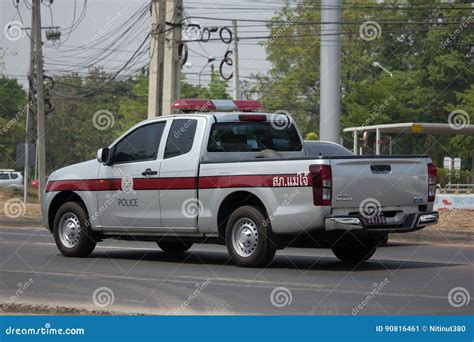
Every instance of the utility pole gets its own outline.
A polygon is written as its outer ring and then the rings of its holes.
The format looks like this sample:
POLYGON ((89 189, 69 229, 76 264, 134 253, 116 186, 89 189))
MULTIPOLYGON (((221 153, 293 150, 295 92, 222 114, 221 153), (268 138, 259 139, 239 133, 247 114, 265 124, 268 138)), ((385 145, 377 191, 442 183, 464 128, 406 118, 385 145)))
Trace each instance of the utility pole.
MULTIPOLYGON (((28 76, 28 88, 27 101, 26 126, 25 149, 24 181, 24 203, 26 206, 28 197, 29 177, 30 171, 29 162, 30 158, 29 153, 29 147, 31 143, 31 139, 33 126, 32 124, 33 114, 33 107, 32 109, 34 95, 33 88, 34 69, 35 49, 35 41, 34 36, 32 33, 30 36, 30 62, 28 76)), ((31 20, 31 28, 35 27, 35 13, 36 12, 32 11, 31 20)))
POLYGON ((163 115, 167 115, 171 114, 171 104, 175 99, 179 98, 180 92, 181 64, 179 56, 179 42, 181 41, 182 27, 181 27, 183 11, 183 0, 166 0, 166 22, 172 24, 173 26, 165 29, 165 47, 163 69, 163 98, 162 111, 163 115))
POLYGON ((240 93, 239 70, 239 65, 238 42, 238 38, 237 21, 232 19, 233 46, 233 52, 232 50, 233 59, 233 99, 235 100, 239 100, 240 98, 240 93))
POLYGON ((148 109, 148 118, 153 118, 162 115, 163 87, 163 69, 164 47, 165 38, 163 33, 166 29, 166 19, 165 15, 166 11, 166 0, 152 0, 151 9, 151 14, 152 20, 150 53, 149 74, 148 109))
POLYGON ((321 18, 320 75, 320 139, 340 144, 340 108, 341 90, 340 86, 341 82, 341 24, 342 0, 321 0, 321 18))
POLYGON ((32 34, 35 38, 35 53, 37 96, 36 100, 37 106, 37 138, 38 178, 39 184, 38 193, 40 201, 41 202, 45 187, 45 142, 44 109, 43 73, 42 37, 41 24, 41 11, 40 13, 41 0, 33 0, 33 9, 35 18, 34 22, 35 26, 32 29, 32 34))

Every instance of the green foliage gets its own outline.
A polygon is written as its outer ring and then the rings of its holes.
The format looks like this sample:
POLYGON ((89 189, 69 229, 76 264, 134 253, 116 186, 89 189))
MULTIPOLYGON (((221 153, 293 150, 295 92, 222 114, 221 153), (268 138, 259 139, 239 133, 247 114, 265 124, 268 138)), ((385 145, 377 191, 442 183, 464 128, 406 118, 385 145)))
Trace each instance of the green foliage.
POLYGON ((199 98, 204 99, 231 99, 227 92, 227 81, 221 79, 218 72, 212 72, 211 76, 211 80, 209 84, 208 88, 203 88, 201 89, 197 88, 199 92, 199 98))
MULTIPOLYGON (((431 122, 448 123, 449 112, 460 108, 470 114, 472 125, 474 70, 472 66, 472 44, 474 33, 468 20, 471 11, 470 4, 456 3, 456 6, 441 5, 437 11, 431 6, 420 6, 420 1, 406 0, 406 6, 417 6, 416 10, 404 10, 398 1, 350 0, 345 2, 342 17, 347 24, 343 24, 341 77, 342 108, 341 127, 403 122, 431 122), (360 23, 370 20, 378 22, 382 32, 377 39, 366 41, 359 36, 360 23), (437 24, 436 20, 440 11, 448 22, 460 24, 437 24), (392 72, 393 77, 372 64, 377 62, 392 72)), ((320 1, 302 0, 295 6, 286 5, 272 18, 280 24, 271 23, 268 27, 272 38, 264 45, 272 67, 266 76, 259 76, 259 88, 264 107, 271 110, 286 110, 292 113, 304 133, 319 131, 319 105, 320 25, 291 24, 295 21, 320 21, 320 1)), ((456 135, 450 137, 402 134, 392 136, 394 153, 430 153, 439 165, 445 155, 460 156, 470 167, 470 152, 473 148, 473 137, 456 135)), ((352 146, 352 134, 343 134, 347 146, 352 146)), ((388 153, 388 144, 381 147, 383 153, 388 153)), ((365 152, 373 153, 372 142, 365 152)), ((372 135, 370 141, 375 141, 372 135)))
MULTIPOLYGON (((90 69, 86 76, 72 74, 55 77, 55 86, 52 101, 55 105, 55 110, 47 115, 45 119, 46 135, 46 153, 47 173, 63 166, 94 158, 98 149, 109 145, 129 128, 147 117, 148 89, 148 75, 142 73, 131 79, 110 81, 110 75, 100 68, 90 69), (101 115, 105 121, 97 121, 101 115)), ((0 84, 0 168, 11 168, 20 169, 14 161, 17 143, 25 141, 25 93, 16 80, 1 77, 0 84)), ((230 98, 226 91, 228 83, 221 80, 215 72, 208 87, 199 88, 187 82, 183 75, 181 93, 181 98, 210 98, 219 99, 230 98)))
POLYGON ((437 170, 437 183, 444 187, 451 181, 451 184, 470 184, 471 172, 467 170, 461 170, 457 172, 453 170, 449 170, 442 168, 438 167, 437 170))
POLYGON ((0 79, 0 168, 16 168, 15 158, 16 144, 20 142, 24 142, 25 137, 26 103, 26 95, 19 83, 14 79, 10 79, 3 76, 0 79))
POLYGON ((306 140, 310 140, 313 141, 318 140, 318 134, 314 132, 308 132, 305 137, 304 139, 306 140))
MULTIPOLYGON (((410 0, 403 3, 419 5, 417 10, 394 9, 393 4, 403 7, 395 0, 387 0, 380 3, 374 0, 349 0, 344 3, 342 46, 342 108, 341 127, 400 122, 434 122, 447 123, 450 112, 461 110, 467 113, 470 123, 474 123, 474 72, 471 49, 474 36, 472 21, 466 26, 462 26, 471 12, 470 4, 457 2, 455 7, 439 3, 440 10, 432 10, 434 6, 420 6, 420 1, 410 0), (364 41, 359 34, 360 23, 369 20, 379 21, 382 33, 376 40, 364 41), (439 11, 450 22, 458 25, 435 23, 439 11), (391 71, 393 77, 372 65, 376 61, 391 71)), ((46 116, 47 171, 94 157, 97 149, 108 145, 128 128, 147 117, 148 77, 145 72, 126 80, 110 80, 110 75, 98 68, 90 70, 86 77, 73 74, 55 77, 55 87, 52 99, 56 106, 56 110, 46 116), (113 125, 103 130, 98 130, 93 123, 94 116, 99 110, 112 113, 113 125)), ((275 15, 268 27, 271 38, 264 44, 271 67, 267 75, 257 75, 258 85, 250 91, 259 93, 265 109, 270 112, 281 110, 289 111, 307 139, 317 139, 319 129, 320 25, 295 25, 293 22, 320 21, 320 1, 302 0, 295 5, 285 5, 275 15)), ((17 167, 13 161, 16 143, 24 141, 24 115, 17 115, 26 103, 25 93, 17 81, 1 77, 0 82, 0 128, 10 127, 7 132, 0 131, 0 167, 17 167)), ((462 157, 464 168, 471 168, 471 152, 474 148, 474 137, 465 135, 435 136, 402 134, 393 136, 393 153, 430 153, 438 166, 444 156, 462 157)), ((188 83, 184 77, 181 82, 181 98, 228 99, 227 82, 222 80, 216 72, 212 72, 211 81, 207 87, 198 87, 188 83)), ((366 153, 372 153, 374 137, 370 136, 366 153)), ((346 145, 352 146, 352 135, 344 135, 346 145)), ((381 152, 388 153, 388 144, 383 144, 381 152)))

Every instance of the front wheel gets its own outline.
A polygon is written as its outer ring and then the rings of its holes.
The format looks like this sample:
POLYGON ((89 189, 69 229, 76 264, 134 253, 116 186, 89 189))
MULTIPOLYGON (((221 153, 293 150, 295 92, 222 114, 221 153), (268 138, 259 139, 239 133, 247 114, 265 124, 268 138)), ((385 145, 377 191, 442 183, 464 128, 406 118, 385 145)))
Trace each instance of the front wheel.
POLYGON ((191 248, 193 244, 192 242, 178 241, 159 241, 161 242, 157 242, 158 246, 166 253, 173 254, 180 254, 185 252, 191 248))
POLYGON ((363 237, 357 237, 350 235, 352 236, 343 236, 340 240, 333 244, 331 248, 336 257, 345 263, 354 264, 358 264, 367 260, 371 258, 375 252, 378 246, 379 240, 375 239, 363 237))
POLYGON ((239 266, 248 267, 260 267, 265 266, 270 263, 274 256, 276 251, 276 247, 271 239, 271 231, 270 226, 261 210, 257 207, 251 206, 244 206, 235 210, 229 218, 226 228, 226 245, 232 261, 239 266))
POLYGON ((96 241, 94 233, 91 229, 86 210, 79 203, 73 202, 66 202, 58 210, 55 216, 53 228, 53 233, 57 247, 62 254, 69 257, 86 257, 93 251, 96 245, 96 241))

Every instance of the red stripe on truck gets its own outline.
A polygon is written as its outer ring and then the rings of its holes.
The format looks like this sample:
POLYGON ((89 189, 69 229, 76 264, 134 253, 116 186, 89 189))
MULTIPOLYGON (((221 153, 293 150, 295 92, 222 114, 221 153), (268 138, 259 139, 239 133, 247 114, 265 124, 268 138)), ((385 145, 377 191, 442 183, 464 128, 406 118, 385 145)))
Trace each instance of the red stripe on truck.
MULTIPOLYGON (((205 176, 199 177, 180 177, 158 178, 133 178, 133 190, 160 190, 199 189, 229 188, 250 187, 304 187, 312 185, 312 180, 306 173, 299 173, 297 174, 254 175, 205 176)), ((72 180, 48 181, 45 192, 58 191, 117 191, 122 189, 122 181, 120 177, 113 179, 72 180)))

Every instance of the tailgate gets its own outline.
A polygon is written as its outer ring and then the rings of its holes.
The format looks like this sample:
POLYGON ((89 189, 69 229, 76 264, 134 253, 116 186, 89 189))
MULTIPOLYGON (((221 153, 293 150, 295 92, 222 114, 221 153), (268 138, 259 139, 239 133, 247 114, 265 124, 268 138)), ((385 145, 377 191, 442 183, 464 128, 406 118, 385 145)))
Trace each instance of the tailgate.
POLYGON ((427 204, 428 186, 428 169, 426 165, 430 162, 430 158, 410 157, 396 157, 390 158, 362 157, 331 159, 331 167, 333 179, 332 208, 355 208, 360 206, 368 205, 371 201, 382 207, 405 206, 414 206, 427 204))

